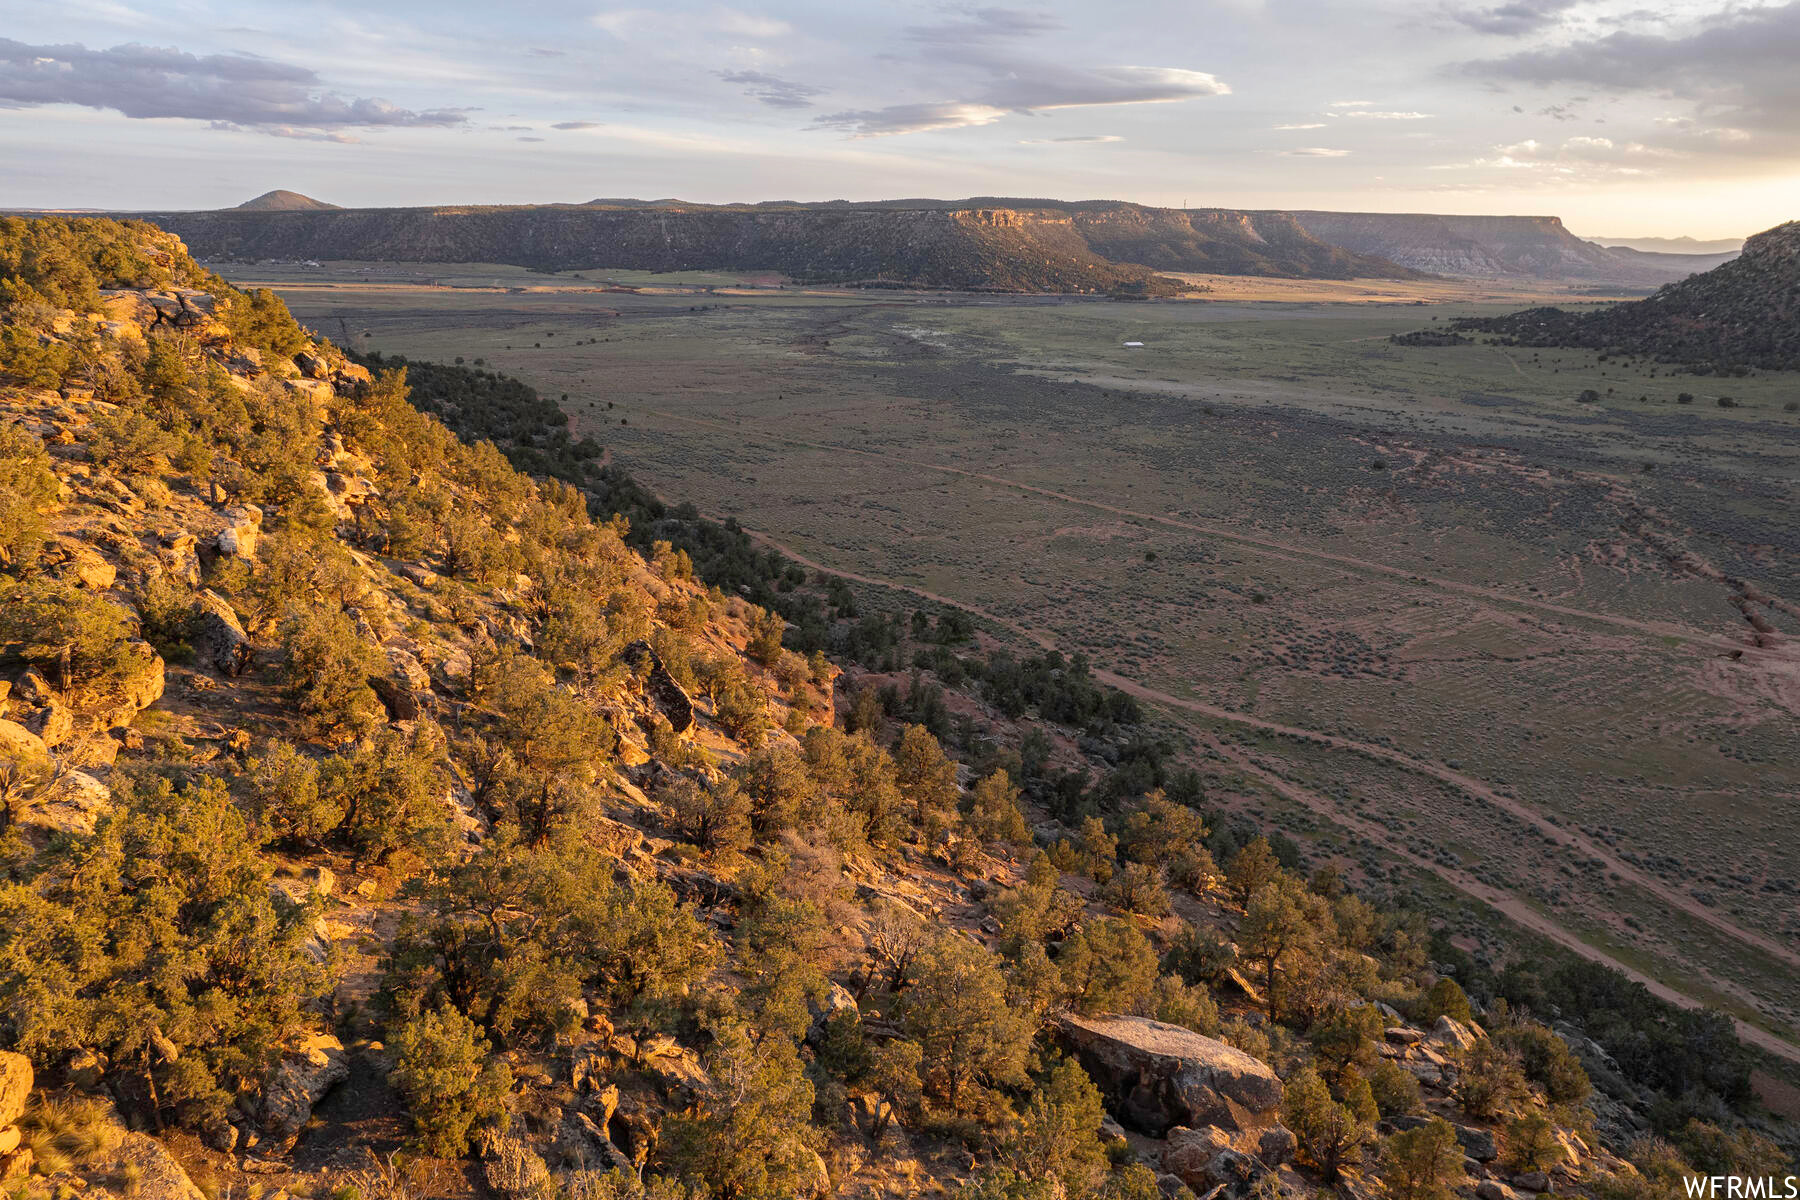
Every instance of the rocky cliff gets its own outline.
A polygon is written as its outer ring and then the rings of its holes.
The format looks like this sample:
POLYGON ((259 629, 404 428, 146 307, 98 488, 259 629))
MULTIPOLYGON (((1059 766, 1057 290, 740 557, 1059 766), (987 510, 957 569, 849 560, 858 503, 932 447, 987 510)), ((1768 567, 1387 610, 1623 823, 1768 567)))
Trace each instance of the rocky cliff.
POLYGON ((153 214, 153 219, 185 239, 199 257, 211 259, 343 259, 501 262, 548 270, 615 268, 660 271, 717 269, 778 271, 800 281, 1036 292, 1169 294, 1182 289, 1156 271, 1209 272, 1310 278, 1395 277, 1414 273, 1390 263, 1323 244, 1283 215, 1158 209, 1126 204, 1069 205, 919 202, 917 207, 813 206, 714 207, 598 200, 581 206, 471 207, 313 211, 244 211, 153 214))
POLYGON ((1573 313, 1555 308, 1537 308, 1500 318, 1459 322, 1461 328, 1498 334, 1518 344, 1537 346, 1571 346, 1619 352, 1714 369, 1749 368, 1800 370, 1800 222, 1788 222, 1748 239, 1741 256, 1711 270, 1665 286, 1647 299, 1591 312, 1573 313))
POLYGON ((1627 250, 1615 251, 1569 234, 1559 218, 1548 216, 1471 216, 1301 211, 1290 214, 1300 227, 1317 239, 1358 253, 1380 256, 1416 270, 1437 274, 1492 279, 1516 278, 1637 285, 1661 284, 1716 265, 1721 259, 1712 256, 1666 255, 1627 250))

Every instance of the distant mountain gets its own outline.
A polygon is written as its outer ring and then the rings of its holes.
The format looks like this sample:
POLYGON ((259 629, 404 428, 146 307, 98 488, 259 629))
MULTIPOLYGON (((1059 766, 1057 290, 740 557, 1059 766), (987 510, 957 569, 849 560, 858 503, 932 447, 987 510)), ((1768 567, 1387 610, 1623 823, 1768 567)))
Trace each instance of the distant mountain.
POLYGON ((1326 245, 1283 213, 1159 209, 1118 202, 901 201, 879 204, 707 206, 670 201, 607 199, 580 205, 305 210, 264 208, 145 215, 181 237, 201 258, 293 258, 506 263, 547 270, 614 268, 660 271, 710 269, 779 271, 799 281, 1029 292, 1173 294, 1186 287, 1159 272, 1225 273, 1299 278, 1412 277, 1418 273, 1376 257, 1326 245))
POLYGON ((1648 298, 1592 312, 1572 313, 1556 308, 1536 308, 1498 318, 1458 321, 1458 328, 1500 334, 1523 345, 1582 347, 1715 368, 1747 367, 1800 370, 1800 221, 1786 223, 1748 239, 1740 256, 1712 270, 1666 286, 1648 298))
POLYGON ((1704 240, 1682 236, 1670 238, 1593 237, 1585 239, 1608 248, 1621 248, 1654 253, 1695 255, 1732 254, 1741 251, 1745 238, 1733 238, 1704 240))
POLYGON ((1654 286, 1718 265, 1719 259, 1697 260, 1685 255, 1655 255, 1629 250, 1616 252, 1574 236, 1554 216, 1469 216, 1298 211, 1291 215, 1313 237, 1357 253, 1379 256, 1415 270, 1463 277, 1600 283, 1629 286, 1654 286))
POLYGON ((339 206, 326 203, 293 191, 278 189, 264 193, 235 207, 237 211, 272 212, 339 210, 339 206))

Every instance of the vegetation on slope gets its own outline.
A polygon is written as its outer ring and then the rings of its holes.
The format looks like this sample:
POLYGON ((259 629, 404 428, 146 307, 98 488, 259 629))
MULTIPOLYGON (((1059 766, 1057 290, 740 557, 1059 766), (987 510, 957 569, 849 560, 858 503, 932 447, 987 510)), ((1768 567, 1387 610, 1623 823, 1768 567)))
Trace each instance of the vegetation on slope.
MULTIPOLYGON (((1152 735, 1135 703, 1095 683, 1079 661, 979 652, 956 616, 866 614, 842 581, 820 580, 595 463, 523 384, 453 367, 361 367, 297 327, 273 297, 240 295, 195 267, 176 241, 143 225, 48 221, 5 225, 0 465, 0 649, 11 684, 0 720, 0 1046, 28 1054, 50 1087, 108 1099, 218 1175, 285 1172, 289 1189, 390 1187, 379 1166, 301 1171, 288 1149, 343 1133, 311 1108, 332 1084, 403 1102, 420 1162, 479 1154, 487 1187, 508 1197, 774 1197, 897 1189, 907 1171, 978 1197, 1175 1197, 1234 1162, 1233 1196, 1364 1177, 1423 1198, 1461 1177, 1457 1138, 1498 1140, 1491 1174, 1558 1169, 1561 1188, 1600 1196, 1672 1189, 1680 1163, 1757 1166, 1779 1152, 1737 1126, 1748 1068, 1724 1024, 1671 1010, 1607 972, 1487 970, 1432 938, 1427 917, 1349 894, 1328 863, 1303 871, 1295 845, 1212 813, 1206 782, 1152 735), (1144 1127, 1104 1068, 1072 1051, 1069 1019, 1110 1013, 1146 1016, 1230 1043, 1286 1079, 1277 1116, 1292 1134, 1196 1161, 1188 1141, 1120 1138, 1107 1113, 1144 1127), (1592 1017, 1626 1089, 1657 1087, 1674 1143, 1636 1147, 1645 1175, 1600 1145, 1582 1055, 1530 1014, 1555 1006, 1592 1017)), ((7 1187, 49 1197, 83 1170, 50 1108, 28 1118, 30 1159, 4 1150, 7 1187)))
POLYGON ((1800 222, 1789 222, 1748 239, 1741 256, 1712 270, 1666 286, 1648 298, 1581 314, 1555 308, 1535 308, 1496 318, 1464 318, 1454 323, 1456 328, 1498 335, 1504 344, 1541 347, 1570 346, 1687 365, 1699 374, 1741 372, 1746 369, 1800 370, 1800 222))

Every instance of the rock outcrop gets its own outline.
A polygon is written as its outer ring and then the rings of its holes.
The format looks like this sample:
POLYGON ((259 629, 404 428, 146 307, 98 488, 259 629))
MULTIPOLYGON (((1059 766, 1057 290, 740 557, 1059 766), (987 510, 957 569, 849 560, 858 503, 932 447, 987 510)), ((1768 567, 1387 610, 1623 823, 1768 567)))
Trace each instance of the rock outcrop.
POLYGON ((34 1083, 34 1073, 29 1058, 13 1052, 0 1052, 0 1184, 29 1170, 32 1159, 31 1150, 20 1146, 21 1136, 16 1123, 23 1114, 34 1083))
POLYGON ((264 1087, 260 1107, 260 1125, 271 1138, 281 1142, 291 1141, 305 1125, 318 1101, 334 1086, 349 1077, 349 1058, 340 1041, 330 1034, 316 1034, 288 1050, 264 1087))
POLYGON ((1215 1127, 1231 1134, 1255 1134, 1278 1125, 1283 1089, 1280 1079, 1268 1065, 1229 1045, 1184 1028, 1141 1017, 1108 1015, 1086 1017, 1070 1014, 1058 1019, 1058 1037, 1089 1073, 1109 1102, 1108 1107, 1124 1125, 1152 1136, 1162 1136, 1175 1126, 1215 1127))
POLYGON ((204 589, 197 594, 191 605, 190 626, 194 646, 204 660, 220 673, 229 677, 236 677, 244 671, 253 657, 253 647, 230 605, 212 589, 204 589))

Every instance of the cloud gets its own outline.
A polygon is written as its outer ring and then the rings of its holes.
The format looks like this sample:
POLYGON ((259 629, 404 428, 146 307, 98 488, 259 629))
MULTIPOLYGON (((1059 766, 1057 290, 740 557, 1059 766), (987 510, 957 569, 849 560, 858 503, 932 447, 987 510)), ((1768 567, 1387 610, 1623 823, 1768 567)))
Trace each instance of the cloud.
POLYGON ((1481 32, 1505 36, 1520 36, 1538 31, 1558 23, 1565 12, 1578 4, 1581 0, 1510 0, 1510 2, 1493 8, 1470 11, 1452 11, 1452 17, 1464 25, 1481 32))
POLYGON ((602 127, 602 122, 586 120, 572 120, 554 123, 549 127, 554 130, 565 131, 572 131, 592 129, 602 127))
POLYGON ((1574 84, 1675 97, 1698 104, 1713 125, 1766 130, 1790 142, 1795 132, 1793 114, 1800 104, 1800 0, 1781 5, 1730 9, 1673 34, 1620 31, 1559 45, 1463 64, 1462 71, 1495 79, 1532 84, 1574 84))
POLYGON ((814 126, 823 129, 841 129, 859 137, 884 136, 990 124, 1008 115, 1009 109, 974 103, 942 102, 894 105, 880 109, 847 111, 815 118, 814 126))
POLYGON ((443 109, 421 112, 401 108, 376 98, 347 98, 321 90, 319 78, 309 69, 242 53, 198 56, 175 49, 132 44, 92 51, 81 45, 30 45, 0 37, 0 107, 32 107, 51 103, 115 110, 133 119, 178 118, 294 136, 294 131, 355 127, 453 127, 468 123, 463 110, 443 109))
POLYGON ((544 138, 536 136, 519 136, 516 140, 520 142, 531 143, 537 143, 545 141, 544 138))
POLYGON ((1392 120, 1416 120, 1431 119, 1435 114, 1412 111, 1379 111, 1362 109, 1330 114, 1346 118, 1392 120))
POLYGON ((1021 111, 1104 105, 1169 102, 1228 94, 1231 88, 1209 73, 1177 68, 1134 66, 1115 66, 1094 68, 1046 68, 1000 82, 980 98, 981 102, 1021 111))
POLYGON ((908 27, 905 32, 910 39, 927 44, 960 47, 973 42, 989 42, 1028 37, 1062 28, 1062 23, 1045 13, 999 7, 986 7, 972 11, 967 17, 937 24, 908 27))
POLYGON ((1367 100, 1341 100, 1330 102, 1327 107, 1335 109, 1365 108, 1372 107, 1374 102, 1367 100))
POLYGON ((1229 86, 1207 73, 1178 68, 1131 66, 1072 68, 1046 65, 999 81, 972 100, 901 104, 878 109, 848 111, 814 118, 816 128, 842 129, 857 137, 883 136, 990 124, 1011 113, 1027 114, 1066 108, 1171 102, 1230 93, 1229 86))
POLYGON ((562 57, 566 56, 566 52, 561 50, 538 47, 532 47, 527 51, 531 56, 540 57, 562 57))
POLYGON ((1019 144, 1024 145, 1068 144, 1093 144, 1114 143, 1124 141, 1123 137, 1116 135, 1084 135, 1080 136, 1069 136, 1041 139, 1021 139, 1019 144))
POLYGON ((1315 147, 1306 147, 1279 151, 1282 156, 1328 158, 1335 158, 1348 156, 1351 152, 1347 150, 1333 148, 1315 147))
POLYGON ((811 97, 825 94, 826 89, 753 70, 717 71, 717 77, 726 82, 744 85, 746 94, 769 106, 781 108, 804 108, 813 106, 811 97))
POLYGON ((1327 127, 1325 122, 1304 122, 1300 123, 1279 124, 1271 128, 1278 131, 1293 131, 1319 129, 1327 127))

